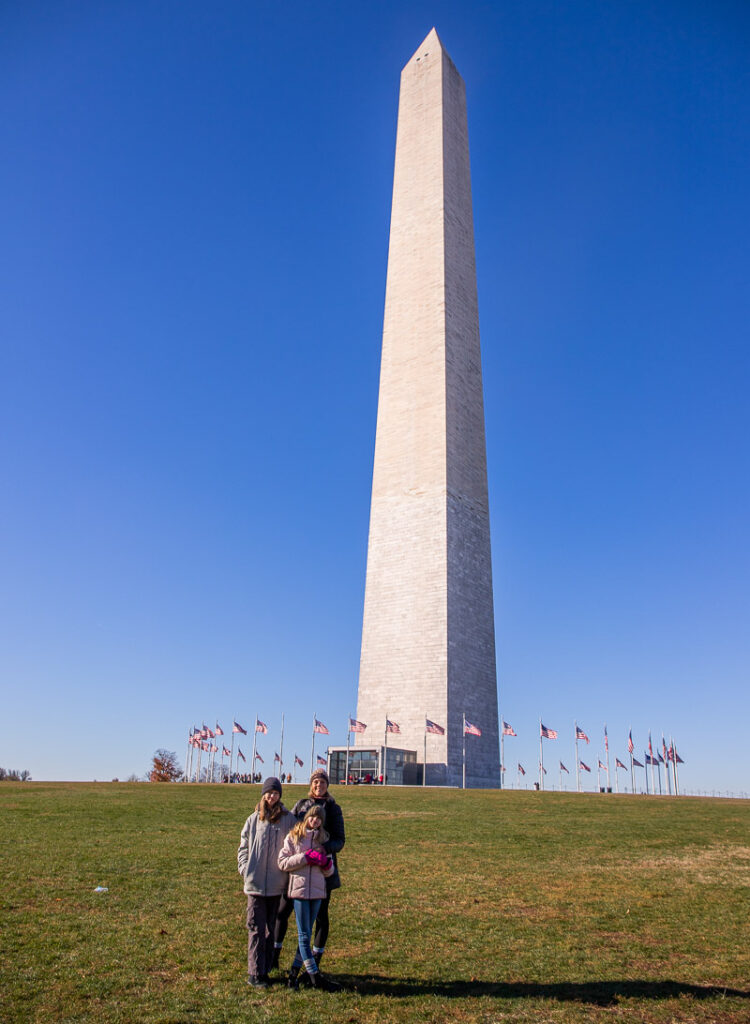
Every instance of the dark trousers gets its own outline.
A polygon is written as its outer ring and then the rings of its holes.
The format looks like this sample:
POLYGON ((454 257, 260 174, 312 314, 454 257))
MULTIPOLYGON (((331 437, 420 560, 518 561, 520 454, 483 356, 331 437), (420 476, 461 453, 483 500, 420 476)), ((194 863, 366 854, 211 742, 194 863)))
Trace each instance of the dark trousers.
POLYGON ((274 944, 274 932, 281 896, 263 896, 249 895, 247 915, 248 941, 248 975, 256 977, 266 976, 271 968, 274 944))
MULTIPOLYGON (((329 928, 329 912, 330 892, 321 902, 316 919, 315 932, 313 944, 316 949, 324 949, 328 938, 329 928)), ((285 894, 281 898, 276 919, 275 934, 275 942, 277 946, 282 946, 287 929, 289 918, 294 909, 294 900, 288 899, 285 894)))

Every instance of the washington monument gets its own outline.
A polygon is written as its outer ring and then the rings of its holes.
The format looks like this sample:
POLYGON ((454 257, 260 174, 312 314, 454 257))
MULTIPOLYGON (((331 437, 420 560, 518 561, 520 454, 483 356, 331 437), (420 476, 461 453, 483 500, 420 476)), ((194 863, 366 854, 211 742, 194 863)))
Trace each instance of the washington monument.
POLYGON ((496 787, 500 783, 495 645, 485 438, 467 124, 464 83, 433 28, 401 73, 399 104, 358 698, 357 719, 367 724, 367 733, 355 736, 358 747, 383 742, 387 718, 398 726, 401 734, 387 737, 390 746, 416 751, 420 763, 426 746, 428 784, 461 785, 465 738, 467 787, 496 787), (482 735, 463 735, 465 717, 482 735), (427 719, 445 731, 426 734, 427 719))

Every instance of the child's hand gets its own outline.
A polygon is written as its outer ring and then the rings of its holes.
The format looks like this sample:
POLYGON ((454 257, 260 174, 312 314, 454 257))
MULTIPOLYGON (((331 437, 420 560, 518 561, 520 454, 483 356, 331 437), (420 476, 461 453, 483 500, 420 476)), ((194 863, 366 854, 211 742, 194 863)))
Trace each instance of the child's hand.
POLYGON ((327 855, 323 852, 311 849, 311 850, 306 851, 305 856, 308 862, 312 864, 316 864, 324 868, 326 867, 326 863, 329 859, 327 855))

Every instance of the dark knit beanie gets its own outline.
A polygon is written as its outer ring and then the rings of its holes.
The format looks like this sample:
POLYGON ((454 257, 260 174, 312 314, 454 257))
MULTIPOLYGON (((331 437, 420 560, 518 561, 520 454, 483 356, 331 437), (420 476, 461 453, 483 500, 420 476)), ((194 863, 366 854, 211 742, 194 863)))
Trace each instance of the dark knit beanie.
POLYGON ((278 778, 274 777, 269 777, 264 781, 261 792, 261 796, 275 789, 281 797, 282 793, 282 785, 278 778))
POLYGON ((317 778, 322 778, 328 786, 330 783, 329 776, 325 769, 321 767, 315 769, 311 775, 310 780, 310 785, 317 778))

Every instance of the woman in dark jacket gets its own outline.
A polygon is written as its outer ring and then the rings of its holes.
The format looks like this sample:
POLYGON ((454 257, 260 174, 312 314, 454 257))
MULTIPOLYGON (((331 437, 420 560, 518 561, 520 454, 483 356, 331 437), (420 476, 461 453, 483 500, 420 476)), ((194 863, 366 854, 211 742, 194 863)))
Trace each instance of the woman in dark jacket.
MULTIPOLYGON (((341 885, 337 861, 337 855, 345 846, 345 833, 343 815, 340 807, 328 791, 329 778, 324 768, 318 768, 312 774, 310 780, 310 790, 308 796, 297 802, 292 809, 292 813, 299 819, 303 819, 309 808, 314 804, 325 807, 327 840, 324 845, 325 851, 332 856, 334 869, 332 874, 326 879, 327 893, 326 898, 322 900, 317 916, 313 946, 313 952, 315 959, 319 964, 325 949, 329 931, 329 904, 332 891, 341 885)), ((290 915, 293 908, 293 902, 284 895, 276 919, 274 965, 277 966, 290 915)))

